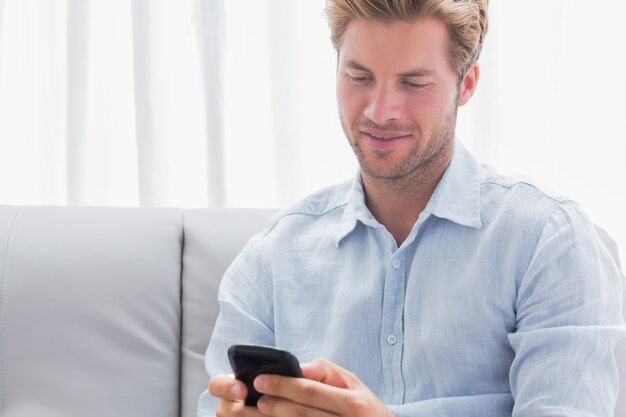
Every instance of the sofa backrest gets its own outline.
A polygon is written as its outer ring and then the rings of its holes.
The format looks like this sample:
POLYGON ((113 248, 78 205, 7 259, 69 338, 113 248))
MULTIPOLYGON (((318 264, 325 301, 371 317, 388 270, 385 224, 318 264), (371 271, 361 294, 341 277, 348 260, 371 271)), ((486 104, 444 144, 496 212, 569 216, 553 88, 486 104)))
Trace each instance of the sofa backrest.
POLYGON ((177 209, 145 209, 18 207, 0 207, 0 416, 5 417, 44 416, 48 417, 123 416, 173 417, 179 415, 181 253, 182 249, 182 211, 177 209))
POLYGON ((217 294, 219 283, 224 272, 252 235, 263 230, 265 224, 274 211, 265 209, 199 209, 184 211, 184 239, 182 289, 182 320, 181 399, 181 416, 188 417, 195 416, 200 393, 207 388, 207 375, 204 369, 204 356, 218 311, 217 294))
POLYGON ((31 207, 0 206, 0 417, 51 416, 114 416, 195 417, 198 397, 208 384, 202 360, 217 314, 216 295, 220 280, 226 268, 253 234, 262 230, 274 210, 220 209, 183 210, 179 209, 31 207))
MULTIPOLYGON (((615 353, 618 367, 620 382, 620 390, 616 405, 614 416, 617 417, 621 417, 626 416, 626 340, 622 340, 618 345, 615 353)), ((596 230, 598 235, 618 265, 620 264, 620 258, 618 248, 616 244, 605 230, 596 225, 596 230)), ((626 282, 622 281, 623 289, 622 312, 624 318, 626 318, 626 282)))

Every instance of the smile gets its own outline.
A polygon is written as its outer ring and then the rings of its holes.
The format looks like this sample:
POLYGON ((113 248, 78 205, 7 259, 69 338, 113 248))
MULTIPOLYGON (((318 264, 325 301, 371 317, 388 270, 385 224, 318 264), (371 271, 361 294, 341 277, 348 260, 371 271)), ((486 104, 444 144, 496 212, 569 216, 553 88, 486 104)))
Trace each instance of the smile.
POLYGON ((376 134, 371 132, 367 132, 363 131, 362 133, 375 139, 379 140, 383 140, 387 141, 392 140, 404 138, 409 136, 411 135, 405 134, 376 134))
POLYGON ((388 133, 390 132, 382 132, 378 131, 375 133, 371 131, 361 131, 361 135, 362 139, 367 146, 376 152, 383 152, 387 153, 393 150, 403 146, 404 143, 411 138, 411 134, 396 132, 388 133))

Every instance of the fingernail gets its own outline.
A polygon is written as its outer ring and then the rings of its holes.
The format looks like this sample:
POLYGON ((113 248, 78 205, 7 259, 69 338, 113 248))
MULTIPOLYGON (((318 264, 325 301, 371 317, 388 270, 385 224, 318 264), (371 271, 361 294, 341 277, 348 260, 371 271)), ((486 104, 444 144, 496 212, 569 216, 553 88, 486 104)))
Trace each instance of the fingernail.
POLYGON ((259 391, 264 391, 267 386, 267 378, 263 376, 258 376, 254 381, 254 387, 259 391))
POLYGON ((231 387, 231 393, 234 397, 238 398, 241 397, 242 394, 240 386, 236 384, 231 387))
POLYGON ((265 396, 263 396, 258 400, 257 405, 257 407, 261 410, 265 410, 267 406, 267 400, 265 396))

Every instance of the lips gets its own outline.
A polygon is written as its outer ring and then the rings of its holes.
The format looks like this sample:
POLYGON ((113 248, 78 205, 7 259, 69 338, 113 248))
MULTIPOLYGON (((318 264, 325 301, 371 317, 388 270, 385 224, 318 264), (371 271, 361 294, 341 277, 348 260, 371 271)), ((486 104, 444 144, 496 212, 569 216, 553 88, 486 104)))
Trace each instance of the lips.
POLYGON ((387 141, 399 139, 404 138, 411 135, 406 133, 400 132, 383 132, 379 131, 363 130, 361 133, 370 137, 377 140, 382 140, 387 141))
POLYGON ((387 132, 367 130, 362 130, 361 133, 363 139, 368 146, 377 151, 389 152, 402 144, 411 137, 411 135, 403 132, 387 132))

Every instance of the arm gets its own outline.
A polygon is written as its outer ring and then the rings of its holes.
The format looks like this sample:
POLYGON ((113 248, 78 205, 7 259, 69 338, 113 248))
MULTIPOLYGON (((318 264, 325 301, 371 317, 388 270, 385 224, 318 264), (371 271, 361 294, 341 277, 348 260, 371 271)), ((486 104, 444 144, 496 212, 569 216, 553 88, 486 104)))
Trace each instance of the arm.
POLYGON ((622 295, 622 274, 597 236, 592 225, 575 205, 567 203, 553 212, 547 219, 526 272, 519 283, 517 303, 517 331, 509 335, 509 341, 516 354, 510 372, 511 391, 515 401, 513 416, 612 416, 618 389, 618 378, 614 355, 615 346, 624 334, 623 320, 621 315, 622 295))
MULTIPOLYGON (((264 344, 271 346, 275 345, 271 269, 264 262, 262 236, 252 240, 227 271, 221 284, 219 294, 220 311, 205 359, 205 366, 210 377, 209 390, 202 395, 199 405, 198 416, 230 415, 249 416, 262 416, 260 409, 243 406, 243 400, 247 394, 245 385, 225 373, 230 373, 226 352, 229 346, 236 343, 264 344)), ((267 376, 267 383, 260 391, 271 395, 259 404, 261 409, 266 415, 279 415, 296 407, 307 407, 319 411, 323 409, 336 415, 360 415, 357 411, 369 410, 370 415, 382 416, 389 412, 379 399, 353 374, 325 360, 319 360, 303 366, 304 379, 291 379, 267 376), (302 397, 313 392, 318 392, 311 404, 302 397), (277 386, 274 382, 287 380, 277 386)))
POLYGON ((520 417, 561 416, 612 416, 618 387, 614 351, 615 346, 625 333, 621 314, 622 274, 596 234, 595 229, 574 204, 565 202, 548 212, 537 226, 534 248, 522 275, 516 278, 517 297, 515 305, 516 329, 507 336, 515 356, 508 375, 512 394, 504 392, 487 395, 432 399, 411 404, 404 404, 390 408, 399 416, 442 415, 466 415, 470 416, 495 415, 520 417))
MULTIPOLYGON (((263 261, 263 235, 257 235, 252 239, 227 270, 221 282, 218 297, 220 311, 205 357, 205 368, 213 383, 218 382, 220 386, 224 385, 230 389, 231 385, 241 386, 244 391, 232 397, 224 397, 236 402, 245 396, 245 384, 238 385, 232 376, 227 376, 231 371, 227 356, 227 349, 234 344, 255 344, 274 345, 272 297, 271 277, 263 261)), ((198 408, 198 417, 215 416, 220 400, 206 391, 200 397, 198 408)))
POLYGON ((353 374, 326 360, 317 360, 302 366, 305 379, 287 378, 267 375, 255 380, 259 392, 268 394, 259 404, 259 408, 245 407, 243 401, 247 394, 245 385, 225 373, 230 373, 226 352, 232 344, 239 343, 274 345, 271 279, 265 267, 259 263, 258 246, 253 242, 242 253, 225 274, 219 293, 220 313, 205 358, 205 366, 211 378, 208 390, 201 397, 197 416, 238 416, 287 415, 295 409, 307 408, 316 412, 331 413, 320 415, 377 416, 391 415, 382 402, 353 374))

